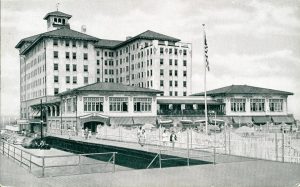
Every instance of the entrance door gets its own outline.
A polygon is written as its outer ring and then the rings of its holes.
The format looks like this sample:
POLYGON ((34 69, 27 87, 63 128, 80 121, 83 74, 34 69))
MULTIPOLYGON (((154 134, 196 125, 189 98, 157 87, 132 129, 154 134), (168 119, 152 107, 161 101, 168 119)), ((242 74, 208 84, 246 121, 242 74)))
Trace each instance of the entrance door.
POLYGON ((92 122, 88 122, 84 123, 84 129, 89 128, 87 129, 91 130, 92 133, 96 133, 97 131, 97 125, 103 125, 103 123, 102 122, 94 121, 90 121, 92 122))

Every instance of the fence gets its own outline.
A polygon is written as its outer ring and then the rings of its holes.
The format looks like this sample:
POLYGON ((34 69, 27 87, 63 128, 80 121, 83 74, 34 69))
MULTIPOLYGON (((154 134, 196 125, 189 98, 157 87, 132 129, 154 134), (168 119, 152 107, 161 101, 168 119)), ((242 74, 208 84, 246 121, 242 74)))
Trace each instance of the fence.
MULTIPOLYGON (((235 156, 239 156, 251 158, 262 159, 286 162, 300 163, 300 141, 294 133, 282 133, 262 131, 256 131, 252 133, 246 133, 244 134, 236 133, 234 129, 228 128, 220 132, 211 132, 211 134, 206 134, 194 128, 186 128, 184 129, 177 129, 177 141, 175 145, 176 148, 189 149, 195 149, 214 146, 214 147, 218 147, 217 152, 219 154, 223 154, 235 156)), ((137 127, 130 128, 121 126, 110 127, 105 125, 95 136, 94 134, 92 138, 124 142, 135 143, 138 141, 137 134, 137 127)), ((155 128, 151 129, 146 129, 146 138, 145 145, 160 147, 163 146, 162 135, 164 128, 155 128)), ((167 147, 171 147, 171 144, 168 140, 167 147)), ((81 136, 81 131, 78 136, 81 136)))
POLYGON ((36 176, 41 177, 57 176, 88 173, 107 172, 115 172, 115 160, 117 152, 98 153, 82 154, 53 155, 43 156, 33 154, 7 142, 0 140, 0 150, 2 154, 18 162, 20 166, 25 167, 28 171, 36 176))

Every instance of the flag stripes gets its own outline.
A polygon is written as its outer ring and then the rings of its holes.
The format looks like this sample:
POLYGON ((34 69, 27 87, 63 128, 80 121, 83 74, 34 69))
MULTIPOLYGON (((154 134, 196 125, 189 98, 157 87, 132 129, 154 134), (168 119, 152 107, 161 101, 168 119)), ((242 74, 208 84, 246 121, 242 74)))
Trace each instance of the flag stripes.
POLYGON ((210 71, 209 63, 208 58, 208 48, 206 36, 206 34, 204 31, 204 51, 205 55, 204 53, 205 57, 205 61, 207 70, 210 71))

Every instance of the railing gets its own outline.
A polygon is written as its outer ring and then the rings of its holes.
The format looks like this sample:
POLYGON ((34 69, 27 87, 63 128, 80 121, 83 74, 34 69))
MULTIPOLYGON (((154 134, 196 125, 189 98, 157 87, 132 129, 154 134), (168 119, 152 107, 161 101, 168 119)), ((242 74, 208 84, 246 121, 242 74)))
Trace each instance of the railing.
POLYGON ((49 171, 47 176, 52 176, 67 175, 67 172, 70 172, 70 175, 75 174, 87 173, 106 172, 115 172, 115 164, 116 156, 117 152, 96 153, 84 154, 75 154, 61 155, 45 156, 41 156, 33 154, 7 142, 0 140, 0 149, 1 153, 9 158, 11 158, 15 161, 19 162, 20 166, 24 166, 28 168, 29 172, 39 177, 46 177, 46 170, 50 170, 49 171), (107 169, 108 164, 112 164, 112 169, 107 169), (66 173, 65 167, 69 168, 66 173), (104 167, 99 167, 100 165, 104 165, 104 167), (106 161, 99 161, 101 160, 108 160, 106 161))
MULTIPOLYGON (((157 113, 159 115, 177 116, 185 115, 186 116, 200 115, 204 116, 205 114, 204 110, 196 110, 190 109, 192 110, 185 109, 187 110, 158 110, 157 113)), ((215 111, 217 115, 224 115, 226 114, 222 111, 218 110, 213 110, 215 111)))

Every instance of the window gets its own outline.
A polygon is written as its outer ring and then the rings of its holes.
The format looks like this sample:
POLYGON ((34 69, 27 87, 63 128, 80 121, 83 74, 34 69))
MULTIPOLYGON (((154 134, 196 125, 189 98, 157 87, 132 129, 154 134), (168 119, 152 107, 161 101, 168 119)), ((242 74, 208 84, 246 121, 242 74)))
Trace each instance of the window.
POLYGON ((98 51, 96 53, 98 57, 100 54, 100 52, 98 51))
POLYGON ((172 63, 172 59, 169 59, 169 64, 171 67, 172 63))
POLYGON ((100 82, 100 78, 97 78, 97 82, 100 82))
POLYGON ((187 50, 184 49, 183 51, 183 55, 187 55, 187 50))
POLYGON ((128 110, 128 98, 126 97, 109 97, 109 107, 110 111, 125 112, 129 111, 128 110))
POLYGON ((169 48, 169 54, 172 54, 172 48, 169 48))
POLYGON ((174 96, 178 96, 178 92, 176 90, 174 93, 174 96))
POLYGON ((178 85, 178 81, 175 81, 174 84, 176 88, 178 85))
POLYGON ((104 71, 106 76, 108 74, 108 70, 106 69, 104 71))
POLYGON ((88 77, 84 77, 84 84, 88 84, 88 77))
POLYGON ((72 41, 72 47, 76 47, 76 41, 72 41))
POLYGON ((84 72, 88 72, 88 65, 84 65, 84 72))
POLYGON ((70 83, 70 76, 66 76, 66 82, 67 84, 70 83))
POLYGON ((170 70, 169 71, 169 76, 172 76, 172 72, 174 71, 170 70))
POLYGON ((185 81, 183 81, 183 87, 187 87, 187 82, 185 81))
POLYGON ((97 61, 97 65, 100 65, 100 61, 98 59, 97 61))
POLYGON ((187 75, 187 71, 183 71, 183 77, 186 77, 187 75))
POLYGON ((58 51, 54 51, 54 58, 58 58, 58 51))
POLYGON ((103 104, 104 98, 102 97, 84 97, 83 100, 84 108, 84 112, 103 112, 103 104))
POLYGON ((77 70, 77 65, 75 64, 73 64, 73 72, 76 72, 77 70))
POLYGON ((134 98, 134 111, 137 112, 151 112, 152 106, 152 98, 140 98, 136 97, 138 98, 134 98))
POLYGON ((72 98, 68 98, 67 100, 66 98, 67 112, 71 112, 72 110, 72 98))
POLYGON ((104 54, 105 57, 107 57, 107 51, 105 51, 104 54))
POLYGON ((163 48, 160 48, 160 54, 163 54, 163 48))
POLYGON ((65 42, 65 46, 68 47, 69 47, 69 40, 66 40, 65 42))
POLYGON ((71 54, 68 52, 64 53, 66 54, 66 59, 69 59, 71 57, 69 55, 71 54))
POLYGON ((173 85, 173 83, 172 85, 173 81, 169 81, 169 86, 172 87, 173 85))
POLYGON ((164 85, 164 81, 162 80, 160 80, 160 86, 163 87, 164 85))
POLYGON ((187 61, 185 60, 183 60, 183 66, 187 66, 187 61))
POLYGON ((83 45, 84 48, 88 48, 88 43, 89 42, 85 41, 84 40, 83 45))
POLYGON ((283 110, 283 99, 269 99, 269 107, 271 112, 282 112, 283 110))
POLYGON ((170 92, 169 90, 169 96, 172 96, 173 95, 171 90, 170 92))
POLYGON ((59 81, 59 80, 58 76, 54 76, 54 83, 58 83, 59 81))
POLYGON ((77 84, 77 76, 74 76, 73 79, 73 84, 77 84))
POLYGON ((58 64, 54 64, 54 70, 58 70, 58 64))
POLYGON ((86 53, 84 53, 84 60, 88 60, 88 54, 86 53))
POLYGON ((162 69, 160 69, 160 75, 163 76, 164 76, 164 70, 162 69))
POLYGON ((97 74, 100 74, 100 69, 97 69, 97 74))
POLYGON ((231 111, 236 112, 245 112, 245 107, 246 99, 242 99, 232 98, 230 99, 231 103, 231 111))
POLYGON ((55 95, 59 93, 59 88, 54 88, 54 95, 55 95))
POLYGON ((70 64, 66 64, 66 71, 70 71, 70 64))
POLYGON ((174 54, 177 55, 178 54, 178 50, 176 49, 174 49, 174 54))
POLYGON ((177 76, 178 75, 177 70, 174 70, 174 75, 177 76))
POLYGON ((160 59, 160 65, 163 65, 164 63, 163 59, 160 59))
POLYGON ((264 112, 265 110, 265 99, 250 99, 250 110, 253 112, 264 112))
POLYGON ((72 54, 72 58, 75 59, 76 59, 76 52, 73 52, 72 54))
POLYGON ((176 58, 175 62, 175 66, 179 65, 178 64, 178 60, 176 58))
POLYGON ((58 46, 58 41, 59 40, 55 39, 53 41, 53 46, 58 46))
POLYGON ((183 96, 187 96, 187 92, 184 91, 183 94, 183 96))

